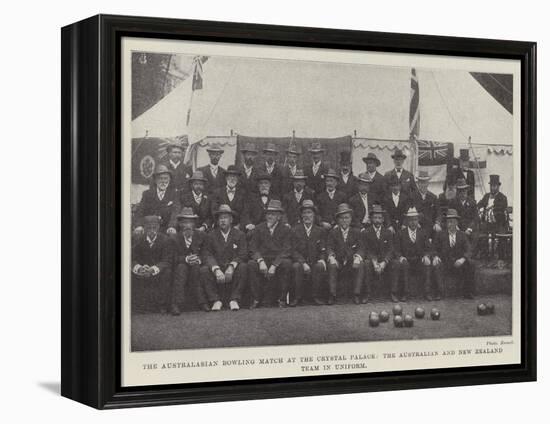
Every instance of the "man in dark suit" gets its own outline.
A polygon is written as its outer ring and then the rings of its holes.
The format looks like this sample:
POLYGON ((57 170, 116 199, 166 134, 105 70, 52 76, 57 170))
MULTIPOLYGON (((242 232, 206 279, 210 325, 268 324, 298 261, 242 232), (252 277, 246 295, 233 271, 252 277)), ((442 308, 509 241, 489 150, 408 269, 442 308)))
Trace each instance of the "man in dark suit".
POLYGON ((477 249, 477 243, 479 236, 479 216, 476 201, 468 195, 469 190, 469 186, 462 178, 457 181, 457 195, 455 200, 449 204, 451 207, 456 210, 460 218, 458 222, 459 229, 463 231, 468 237, 472 251, 472 255, 474 255, 477 249))
POLYGON ((315 224, 315 216, 317 212, 314 202, 310 199, 306 199, 300 204, 301 222, 295 225, 292 230, 292 253, 294 277, 294 287, 295 295, 289 306, 295 306, 302 303, 303 295, 303 283, 305 274, 310 277, 313 298, 315 305, 321 305, 324 303, 320 299, 320 288, 326 268, 326 260, 325 235, 323 229, 315 224))
POLYGON ((167 153, 166 160, 162 163, 172 172, 172 183, 178 192, 187 191, 189 190, 189 185, 188 181, 193 172, 191 165, 185 164, 183 162, 188 145, 188 141, 185 137, 181 142, 172 142, 166 147, 167 153))
POLYGON ((143 192, 141 200, 136 209, 134 216, 134 235, 142 235, 144 230, 143 225, 143 217, 155 215, 161 217, 160 226, 160 231, 170 234, 175 234, 176 220, 175 218, 180 208, 180 204, 178 194, 175 188, 171 183, 172 177, 172 172, 163 164, 158 165, 153 175, 154 182, 151 187, 143 192))
POLYGON ((393 175, 388 178, 388 185, 390 192, 386 194, 385 198, 383 199, 382 204, 386 211, 388 219, 387 225, 389 230, 395 235, 401 228, 403 224, 403 217, 404 215, 411 205, 411 199, 407 193, 407 192, 402 189, 401 182, 396 176, 393 175))
MULTIPOLYGON (((475 176, 473 171, 469 169, 470 165, 469 149, 460 149, 458 161, 458 167, 456 164, 451 168, 450 172, 452 172, 455 180, 459 180, 460 179, 464 180, 469 187, 468 190, 468 196, 475 200, 475 176)), ((446 183, 444 186, 444 191, 446 188, 446 183)))
POLYGON ((243 232, 233 227, 233 219, 234 213, 228 205, 221 204, 215 212, 216 226, 207 236, 204 255, 205 263, 201 268, 201 282, 206 298, 212 305, 211 311, 219 311, 228 301, 230 310, 240 310, 239 302, 246 283, 248 254, 246 238, 243 232))
POLYGON ((271 193, 271 177, 266 174, 261 174, 257 176, 258 194, 248 196, 247 199, 243 222, 244 228, 247 232, 253 231, 260 223, 265 222, 265 217, 268 206, 272 200, 281 200, 271 193))
POLYGON ((385 177, 388 189, 385 191, 389 191, 389 182, 396 178, 397 178, 400 183, 402 191, 408 196, 412 196, 413 192, 417 191, 414 177, 411 172, 408 171, 403 168, 403 164, 406 158, 406 156, 401 149, 396 149, 394 153, 391 156, 394 162, 394 168, 390 171, 386 172, 385 177))
POLYGON ((195 171, 189 180, 191 186, 191 190, 182 194, 180 201, 182 207, 190 207, 198 216, 198 220, 197 231, 207 231, 212 225, 211 205, 210 198, 204 192, 207 181, 201 171, 195 171))
POLYGON ((282 183, 283 179, 282 170, 280 166, 276 163, 279 153, 274 143, 268 142, 263 150, 264 161, 260 167, 260 173, 268 175, 271 177, 271 191, 273 195, 280 199, 282 195, 282 183))
POLYGON ((204 233, 195 230, 198 218, 198 215, 189 207, 183 207, 177 217, 178 221, 178 232, 173 236, 174 250, 174 265, 175 271, 173 283, 173 295, 177 302, 182 303, 189 292, 194 293, 200 307, 205 311, 209 311, 210 307, 200 283, 200 267, 203 263, 203 259, 206 237, 204 233))
POLYGON ((349 203, 354 212, 353 216, 352 225, 359 228, 366 228, 370 223, 370 211, 374 204, 379 204, 379 200, 373 192, 373 181, 368 173, 361 173, 357 178, 358 193, 350 198, 349 203))
POLYGON ((412 204, 420 214, 420 226, 429 236, 431 239, 433 231, 440 231, 441 227, 436 224, 438 211, 439 209, 437 196, 428 189, 429 185, 430 177, 426 171, 420 171, 417 180, 418 191, 413 194, 412 200, 412 204))
POLYGON ((247 193, 241 184, 238 183, 241 173, 235 165, 230 165, 225 172, 226 186, 223 187, 216 190, 211 197, 211 205, 212 217, 222 204, 229 205, 233 213, 233 225, 238 228, 241 229, 240 225, 245 211, 246 205, 249 199, 247 193))
POLYGON ((336 301, 338 282, 347 281, 351 278, 354 292, 356 300, 361 289, 362 283, 364 279, 364 270, 363 259, 365 254, 360 230, 351 226, 353 210, 345 203, 338 206, 335 214, 338 225, 329 231, 327 239, 327 260, 329 293, 328 304, 333 305, 336 301))
POLYGON ((253 232, 249 246, 251 260, 248 262, 249 280, 253 300, 250 308, 254 309, 259 306, 261 302, 272 303, 275 298, 280 308, 286 306, 286 299, 289 289, 292 266, 291 256, 292 248, 292 237, 291 230, 280 221, 284 212, 280 200, 270 200, 266 212, 266 221, 259 224, 253 232))
POLYGON ((430 230, 419 227, 419 221, 420 215, 414 207, 409 209, 405 216, 406 228, 399 231, 395 239, 395 260, 393 265, 396 269, 392 283, 391 295, 392 301, 397 302, 399 297, 402 302, 406 302, 409 295, 409 281, 410 273, 414 271, 421 273, 422 282, 421 283, 426 300, 431 301, 431 263, 430 259, 431 247, 429 238, 430 230), (399 295, 399 277, 402 276, 403 285, 400 297, 399 295))
POLYGON ((311 188, 317 195, 324 191, 325 187, 324 181, 323 179, 325 174, 329 168, 327 164, 323 162, 323 156, 324 150, 319 142, 313 142, 309 149, 312 159, 312 164, 306 167, 305 171, 305 175, 308 177, 307 182, 307 186, 311 188))
POLYGON ((258 153, 256 146, 252 143, 248 142, 241 148, 242 160, 242 164, 239 170, 240 171, 239 180, 239 185, 247 196, 258 192, 258 190, 256 178, 260 173, 256 164, 256 160, 258 153))
POLYGON ((155 215, 152 216, 146 216, 143 218, 144 234, 138 237, 132 248, 132 295, 140 290, 135 287, 143 286, 154 293, 154 300, 155 306, 160 308, 161 313, 166 313, 168 307, 170 308, 170 312, 176 315, 180 312, 170 287, 172 276, 173 252, 172 244, 168 236, 159 232, 160 226, 160 218, 155 215))
POLYGON ((330 230, 336 223, 335 217, 338 205, 345 203, 345 194, 337 189, 339 177, 335 170, 329 168, 325 173, 324 179, 325 185, 325 190, 317 194, 316 201, 316 205, 318 206, 321 225, 325 230, 330 230))
MULTIPOLYGON (((370 212, 371 226, 366 229, 362 234, 362 241, 365 248, 365 266, 364 293, 361 302, 366 303, 369 301, 372 290, 372 285, 375 279, 382 279, 384 274, 387 272, 393 273, 390 276, 393 282, 395 269, 392 265, 392 260, 394 256, 394 236, 388 229, 384 227, 384 218, 385 212, 381 205, 374 205, 370 212)), ((358 298, 356 297, 356 304, 358 298)))
POLYGON ((281 172, 282 174, 282 186, 281 190, 283 195, 291 191, 294 187, 293 182, 293 178, 299 168, 298 160, 302 153, 301 149, 292 141, 286 151, 286 163, 281 172))
POLYGON ((299 223, 301 218, 301 214, 300 207, 304 200, 314 200, 315 193, 308 187, 306 187, 306 179, 307 179, 302 170, 296 170, 296 171, 292 178, 294 186, 292 190, 284 195, 283 200, 283 204, 286 214, 286 218, 289 225, 293 226, 299 223))
POLYGON ((506 211, 508 207, 507 197, 502 193, 500 191, 500 186, 501 184, 499 175, 490 175, 490 179, 489 184, 490 188, 490 192, 485 194, 483 198, 477 203, 477 208, 481 211, 483 219, 488 225, 488 231, 491 233, 505 233, 507 225, 506 211))
POLYGON ((338 189, 345 194, 345 198, 344 202, 348 202, 349 204, 349 199, 357 193, 357 178, 353 175, 352 168, 351 152, 347 151, 340 151, 340 159, 339 180, 338 189))
POLYGON ((224 168, 218 165, 224 150, 219 144, 216 143, 206 149, 208 153, 210 161, 209 164, 199 168, 197 170, 202 172, 207 181, 205 189, 206 193, 211 194, 218 188, 225 186, 224 168))
POLYGON ((377 170, 381 163, 380 161, 374 153, 370 152, 363 159, 366 165, 366 173, 371 181, 371 193, 380 200, 384 197, 386 190, 386 184, 384 176, 380 173, 377 170))
POLYGON ((441 231, 445 226, 444 221, 444 217, 446 214, 448 209, 454 207, 453 203, 456 201, 457 191, 457 182, 453 172, 448 172, 446 178, 444 186, 444 191, 440 193, 437 200, 437 204, 438 210, 435 222, 437 226, 436 231, 441 231))

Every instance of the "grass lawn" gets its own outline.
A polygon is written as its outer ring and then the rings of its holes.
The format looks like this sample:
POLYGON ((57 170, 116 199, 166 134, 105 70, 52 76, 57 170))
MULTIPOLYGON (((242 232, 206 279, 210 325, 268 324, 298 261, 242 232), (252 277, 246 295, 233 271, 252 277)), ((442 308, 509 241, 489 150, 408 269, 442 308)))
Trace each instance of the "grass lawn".
POLYGON ((365 305, 341 304, 330 306, 304 306, 293 308, 261 308, 254 310, 242 309, 238 311, 203 312, 199 311, 186 312, 179 316, 163 315, 155 313, 135 313, 132 317, 132 351, 227 347, 330 343, 387 340, 511 335, 512 308, 510 295, 489 295, 470 300, 456 298, 433 302, 417 299, 402 304, 404 312, 414 316, 414 309, 419 306, 425 307, 427 319, 415 320, 413 328, 394 328, 392 319, 376 328, 369 327, 368 316, 371 311, 392 311, 392 302, 376 302, 365 305), (478 316, 476 308, 479 303, 489 301, 495 303, 495 315, 478 316), (432 307, 437 307, 441 313, 440 321, 433 321, 428 317, 432 307))

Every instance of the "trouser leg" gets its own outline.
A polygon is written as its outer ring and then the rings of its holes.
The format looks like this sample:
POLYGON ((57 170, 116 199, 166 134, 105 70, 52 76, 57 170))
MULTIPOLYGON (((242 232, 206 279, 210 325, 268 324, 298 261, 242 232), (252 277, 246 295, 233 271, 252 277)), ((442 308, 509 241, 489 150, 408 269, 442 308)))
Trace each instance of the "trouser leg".
POLYGON ((220 300, 220 297, 218 291, 217 283, 214 275, 208 266, 201 266, 200 271, 201 279, 200 277, 201 285, 201 290, 203 294, 198 300, 199 304, 206 303, 205 300, 211 303, 220 300))
POLYGON ((432 274, 434 282, 434 292, 435 296, 439 296, 437 297, 443 296, 443 288, 444 284, 443 277, 443 271, 441 263, 440 264, 434 265, 432 267, 432 274))
POLYGON ((190 266, 183 263, 181 263, 176 265, 172 288, 171 295, 177 303, 183 303, 187 294, 188 290, 190 286, 188 282, 189 276, 190 266))
POLYGON ((263 280, 263 276, 260 275, 259 267, 256 261, 250 260, 248 263, 248 282, 250 286, 253 301, 261 301, 263 296, 263 291, 260 285, 260 279, 263 280))
POLYGON ((460 270, 459 274, 462 281, 463 292, 464 296, 473 296, 475 291, 474 289, 475 283, 474 279, 475 277, 475 269, 473 264, 468 260, 458 269, 460 270))
POLYGON ((329 295, 335 297, 337 292, 337 283, 339 271, 338 266, 334 264, 329 264, 328 267, 328 277, 329 295))
POLYGON ((279 300, 286 301, 287 295, 289 291, 291 280, 290 282, 291 275, 292 263, 290 259, 283 259, 277 268, 274 283, 276 283, 280 290, 279 293, 280 293, 279 300))
POLYGON ((364 279, 364 266, 362 262, 357 268, 353 268, 350 264, 350 269, 352 277, 354 295, 360 296, 363 287, 364 279))
POLYGON ((421 276, 422 280, 421 284, 421 288, 424 296, 428 294, 430 294, 431 288, 431 266, 429 265, 425 265, 421 263, 419 266, 421 267, 421 276))
POLYGON ((365 261, 363 266, 364 270, 364 278, 365 296, 367 297, 371 295, 372 291, 373 282, 374 274, 374 270, 371 260, 366 260, 368 261, 365 261))
POLYGON ((237 267, 234 273, 233 278, 231 285, 231 289, 230 300, 234 300, 239 302, 242 296, 243 291, 246 286, 246 283, 248 272, 247 273, 248 264, 242 261, 237 267))
POLYGON ((398 296, 399 286, 399 280, 401 275, 403 279, 403 288, 404 286, 403 294, 406 294, 405 288, 408 284, 408 282, 410 271, 410 265, 408 261, 401 263, 397 260, 392 261, 391 282, 391 293, 396 296, 398 296))
POLYGON ((324 277, 325 269, 323 263, 315 263, 311 268, 311 276, 310 280, 312 285, 312 295, 314 299, 318 299, 320 295, 320 285, 323 280, 324 282, 324 277))
POLYGON ((298 262, 294 262, 292 266, 295 295, 296 302, 302 300, 303 294, 303 288, 304 274, 303 265, 298 262))

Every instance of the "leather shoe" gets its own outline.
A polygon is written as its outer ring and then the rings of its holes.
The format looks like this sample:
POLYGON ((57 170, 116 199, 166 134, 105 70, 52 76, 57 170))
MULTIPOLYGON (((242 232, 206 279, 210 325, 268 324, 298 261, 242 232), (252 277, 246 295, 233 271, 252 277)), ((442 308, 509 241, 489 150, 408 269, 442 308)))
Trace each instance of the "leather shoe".
POLYGON ((177 305, 172 305, 170 311, 171 315, 176 316, 178 316, 182 313, 177 305))
POLYGON ((206 304, 201 304, 200 306, 203 311, 206 312, 210 312, 210 307, 206 304))
POLYGON ((253 300, 251 304, 250 305, 249 309, 255 309, 259 307, 260 303, 258 300, 253 300))
POLYGON ((318 298, 314 298, 314 304, 317 306, 321 306, 326 304, 321 300, 318 298))
POLYGON ((290 307, 296 307, 298 305, 299 301, 297 299, 293 299, 289 304, 290 307))
POLYGON ((336 301, 336 300, 335 296, 329 296, 329 298, 327 302, 328 305, 334 305, 336 301))
POLYGON ((281 308, 285 308, 286 306, 286 301, 282 300, 279 300, 278 303, 278 307, 281 308))
POLYGON ((353 300, 356 305, 359 305, 360 303, 360 299, 358 295, 354 295, 353 300))
POLYGON ((366 304, 368 303, 370 299, 368 295, 366 296, 364 296, 361 301, 362 304, 366 304))
POLYGON ((431 295, 427 294, 426 296, 425 294, 425 298, 427 301, 431 301, 433 300, 431 295))
POLYGON ((406 295, 403 295, 401 298, 401 302, 407 302, 408 299, 406 295))
POLYGON ((399 302, 399 300, 395 294, 393 293, 391 293, 391 298, 392 302, 397 303, 399 302))

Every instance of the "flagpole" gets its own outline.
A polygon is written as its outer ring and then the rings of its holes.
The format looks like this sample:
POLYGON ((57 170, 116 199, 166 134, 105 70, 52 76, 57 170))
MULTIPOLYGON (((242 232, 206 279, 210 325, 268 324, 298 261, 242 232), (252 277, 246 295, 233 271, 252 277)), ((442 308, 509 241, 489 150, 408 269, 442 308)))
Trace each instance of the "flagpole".
MULTIPOLYGON (((483 179, 480 168, 479 162, 475 153, 471 140, 471 136, 469 136, 468 139, 468 144, 474 158, 475 163, 478 174, 478 177, 482 188, 482 192, 484 196, 486 193, 485 186, 483 180, 483 179)), ((474 186, 474 190, 475 192, 475 188, 474 186)))

